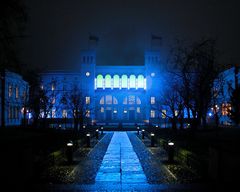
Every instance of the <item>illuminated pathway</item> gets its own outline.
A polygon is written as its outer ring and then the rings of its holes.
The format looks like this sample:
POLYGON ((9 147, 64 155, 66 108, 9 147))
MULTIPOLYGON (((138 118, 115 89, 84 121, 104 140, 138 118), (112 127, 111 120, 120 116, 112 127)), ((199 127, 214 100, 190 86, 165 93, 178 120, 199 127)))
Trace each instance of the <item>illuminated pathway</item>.
POLYGON ((96 183, 101 182, 113 182, 125 184, 126 183, 147 183, 147 180, 142 168, 142 167, 136 154, 133 149, 132 145, 128 137, 126 132, 115 132, 109 145, 105 155, 103 159, 102 164, 99 170, 95 179, 96 183))

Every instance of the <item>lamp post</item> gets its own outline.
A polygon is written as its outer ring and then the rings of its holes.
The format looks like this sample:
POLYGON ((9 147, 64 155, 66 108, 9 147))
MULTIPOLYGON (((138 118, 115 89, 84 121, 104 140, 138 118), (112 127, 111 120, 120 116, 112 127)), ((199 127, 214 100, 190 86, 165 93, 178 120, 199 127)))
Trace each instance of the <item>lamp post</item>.
POLYGON ((68 164, 71 164, 73 161, 73 145, 72 141, 69 141, 67 144, 67 151, 66 152, 68 164))
POLYGON ((101 126, 101 135, 103 135, 103 126, 101 126))
POLYGON ((98 141, 99 137, 99 131, 100 130, 96 129, 96 138, 98 141))
POLYGON ((145 130, 143 128, 142 130, 142 140, 144 140, 144 134, 145 130))
POLYGON ((137 127, 137 133, 139 136, 139 129, 140 129, 138 125, 137 127))
POLYGON ((155 144, 154 141, 155 134, 153 133, 151 133, 151 147, 154 147, 155 144))
POLYGON ((90 135, 91 137, 90 133, 87 133, 86 136, 86 141, 87 147, 90 147, 90 135))
POLYGON ((174 142, 170 141, 168 143, 168 160, 171 164, 174 160, 174 142))

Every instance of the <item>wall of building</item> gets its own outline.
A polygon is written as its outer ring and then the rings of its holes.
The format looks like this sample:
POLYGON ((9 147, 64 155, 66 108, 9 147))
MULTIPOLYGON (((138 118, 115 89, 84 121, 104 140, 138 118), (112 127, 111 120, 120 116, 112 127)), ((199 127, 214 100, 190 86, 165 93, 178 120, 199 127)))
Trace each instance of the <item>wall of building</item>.
MULTIPOLYGON (((6 126, 10 126, 21 125, 23 116, 23 107, 27 105, 26 104, 28 99, 28 91, 29 87, 27 82, 23 80, 21 76, 17 74, 12 72, 6 71, 5 84, 5 122, 6 126)), ((0 108, 0 112, 2 112, 1 110, 0 108)), ((1 102, 1 97, 0 100, 1 102)))

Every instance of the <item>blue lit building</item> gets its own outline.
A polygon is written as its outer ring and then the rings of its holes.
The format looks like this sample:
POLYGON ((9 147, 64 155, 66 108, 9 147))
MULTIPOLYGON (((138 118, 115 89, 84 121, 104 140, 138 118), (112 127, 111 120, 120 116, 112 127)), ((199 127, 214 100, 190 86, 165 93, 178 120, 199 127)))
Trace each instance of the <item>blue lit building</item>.
POLYGON ((160 51, 146 51, 144 55, 144 61, 137 66, 115 66, 114 64, 111 66, 101 66, 96 64, 96 52, 93 50, 87 50, 81 52, 79 64, 79 71, 75 72, 64 72, 62 71, 48 72, 41 74, 43 88, 49 89, 49 95, 53 94, 53 104, 49 116, 56 118, 64 118, 62 117, 72 118, 73 110, 61 103, 63 95, 70 93, 75 86, 81 92, 84 102, 85 108, 83 109, 87 111, 86 115, 91 122, 102 123, 142 123, 151 121, 154 122, 158 117, 159 113, 154 106, 156 104, 158 96, 161 92, 161 86, 162 80, 160 51))
MULTIPOLYGON (((27 82, 23 80, 21 76, 18 74, 8 71, 6 71, 5 74, 5 112, 4 110, 5 116, 5 124, 6 126, 10 126, 21 125, 23 117, 23 112, 27 102, 28 98, 28 92, 29 86, 27 82)), ((2 114, 1 116, 2 111, 1 106, 0 109, 0 125, 2 125, 2 114)), ((0 106, 2 101, 1 96, 1 92, 0 95, 0 106)), ((0 91, 2 91, 2 89, 0 86, 0 91)))

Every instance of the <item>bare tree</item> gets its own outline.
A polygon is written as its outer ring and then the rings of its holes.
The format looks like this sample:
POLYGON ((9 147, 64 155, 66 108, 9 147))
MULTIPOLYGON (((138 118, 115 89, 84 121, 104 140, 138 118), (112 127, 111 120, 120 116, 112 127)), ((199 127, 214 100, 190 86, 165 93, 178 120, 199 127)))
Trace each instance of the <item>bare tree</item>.
POLYGON ((91 99, 86 97, 86 96, 77 85, 73 85, 71 89, 63 94, 61 101, 64 107, 70 110, 73 118, 74 125, 74 129, 77 131, 79 130, 78 127, 83 127, 84 124, 87 119, 90 118, 90 114, 92 110, 91 103, 93 103, 94 102, 89 100, 91 99))
POLYGON ((175 70, 171 71, 176 75, 178 75, 181 80, 180 82, 181 86, 180 90, 180 94, 184 101, 184 107, 186 107, 188 115, 188 119, 190 120, 190 111, 192 116, 192 121, 193 126, 192 127, 196 128, 201 125, 204 126, 206 125, 206 118, 207 112, 210 106, 212 98, 212 90, 214 83, 215 79, 217 78, 220 71, 221 67, 216 61, 216 57, 217 53, 216 48, 216 41, 212 39, 204 39, 184 48, 183 44, 178 43, 171 53, 170 63, 173 64, 175 70))

